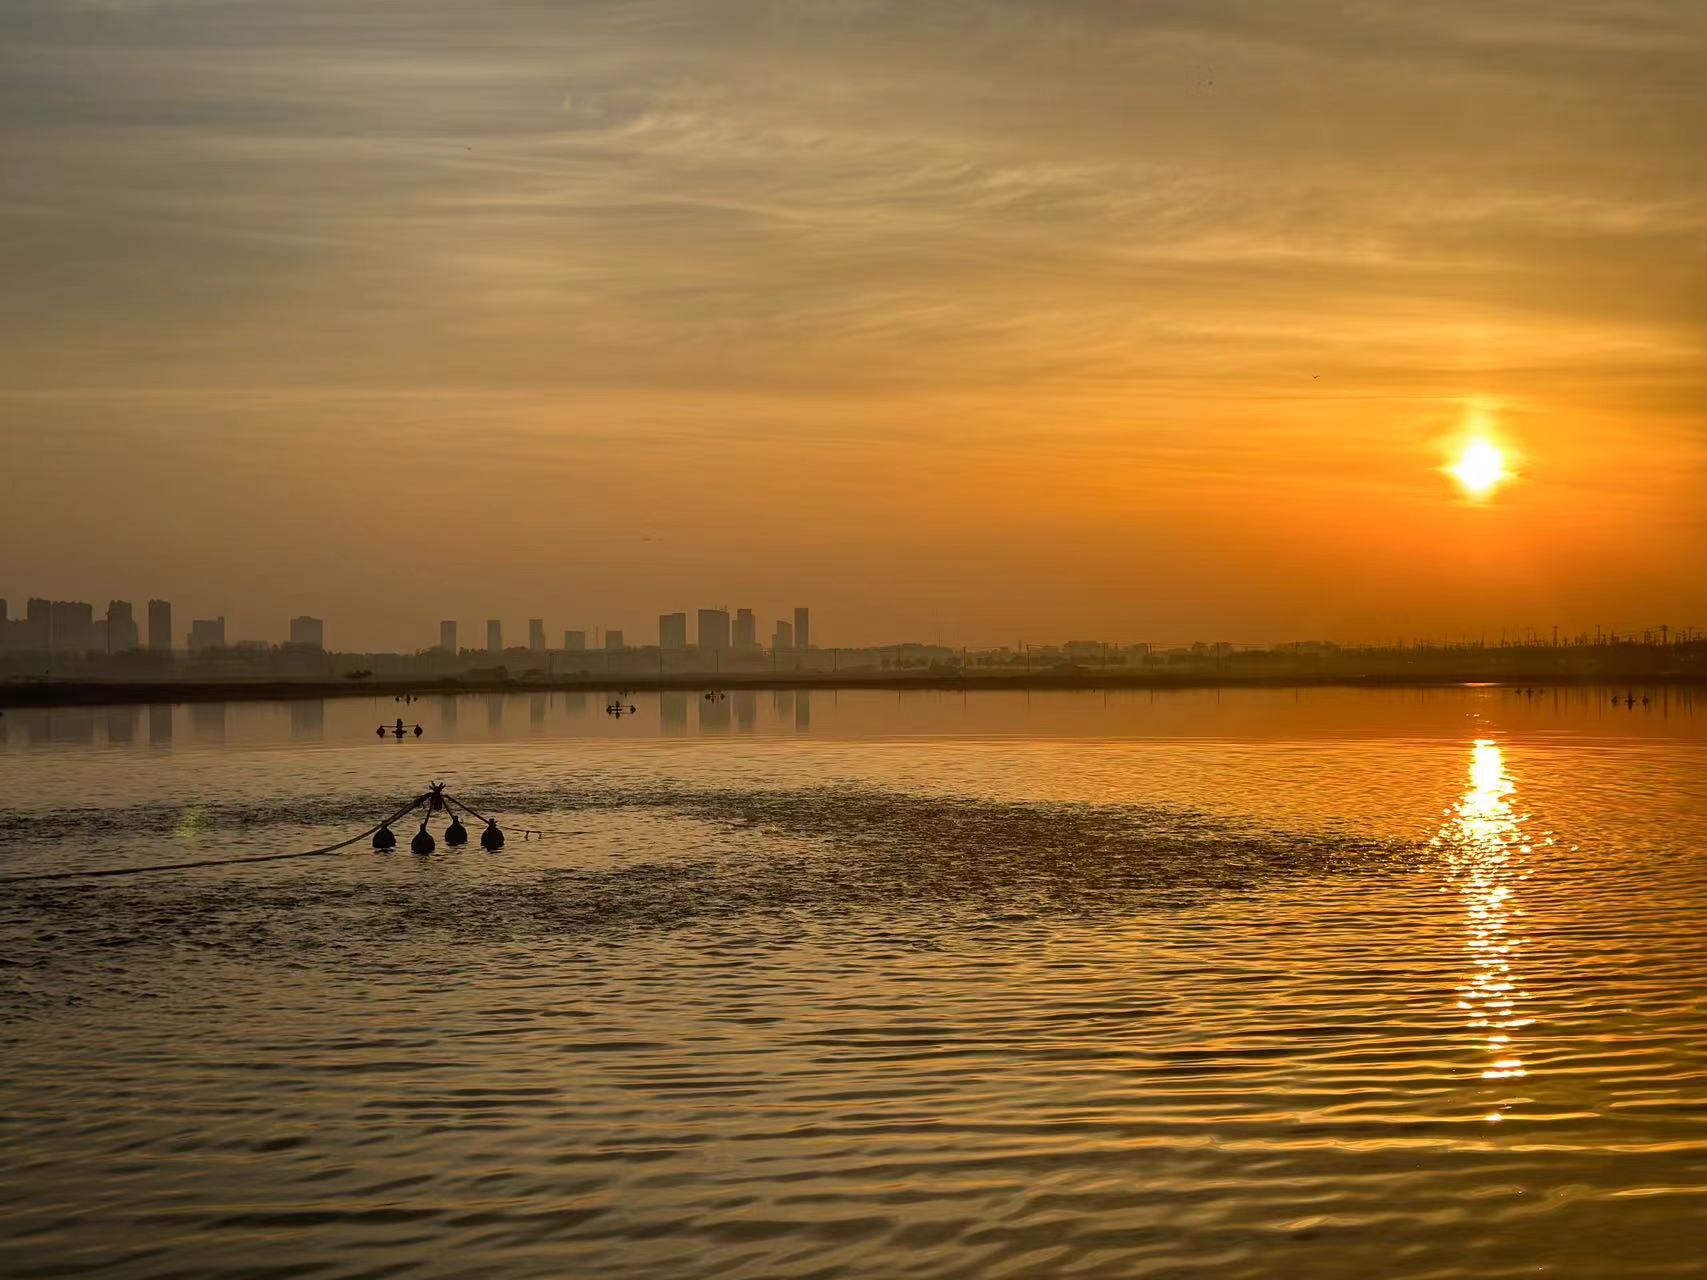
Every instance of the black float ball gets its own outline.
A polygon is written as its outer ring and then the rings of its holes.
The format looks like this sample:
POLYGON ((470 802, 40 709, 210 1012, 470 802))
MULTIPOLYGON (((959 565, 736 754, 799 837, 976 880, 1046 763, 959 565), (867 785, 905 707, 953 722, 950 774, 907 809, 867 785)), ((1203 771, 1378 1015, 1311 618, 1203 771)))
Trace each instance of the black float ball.
POLYGON ((503 847, 505 840, 505 836, 499 828, 495 819, 489 819, 488 824, 481 837, 481 843, 483 848, 489 851, 495 851, 503 847))
POLYGON ((462 846, 468 841, 468 831, 459 819, 453 816, 451 823, 444 833, 444 839, 447 846, 462 846))
POLYGON ((386 851, 394 850, 397 842, 395 834, 391 830, 388 824, 384 824, 376 831, 372 839, 372 845, 375 850, 386 851))
POLYGON ((411 848, 414 853, 423 855, 432 853, 436 847, 436 842, 427 829, 425 821, 423 821, 419 830, 412 840, 411 848))

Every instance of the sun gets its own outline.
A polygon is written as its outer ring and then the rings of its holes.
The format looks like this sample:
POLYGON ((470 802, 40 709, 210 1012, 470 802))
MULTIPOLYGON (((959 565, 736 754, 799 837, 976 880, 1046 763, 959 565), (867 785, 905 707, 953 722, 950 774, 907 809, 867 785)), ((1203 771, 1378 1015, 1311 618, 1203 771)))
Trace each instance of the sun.
POLYGON ((1489 441, 1478 437, 1466 445, 1453 465, 1447 469, 1469 496, 1479 499, 1488 496, 1496 487, 1509 478, 1504 452, 1489 441))

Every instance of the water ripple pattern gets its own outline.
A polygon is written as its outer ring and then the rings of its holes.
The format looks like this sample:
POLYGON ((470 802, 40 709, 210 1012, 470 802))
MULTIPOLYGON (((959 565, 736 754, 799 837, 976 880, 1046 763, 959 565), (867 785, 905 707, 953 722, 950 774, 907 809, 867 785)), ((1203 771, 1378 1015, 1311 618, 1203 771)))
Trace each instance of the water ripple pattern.
POLYGON ((1707 820, 1699 735, 1609 737, 1602 723, 1509 733, 1486 698, 1466 693, 1459 716, 1372 694, 1393 732, 1182 737, 919 734, 674 742, 540 735, 524 700, 515 735, 415 752, 264 735, 183 750, 51 738, 0 750, 0 873, 314 847, 369 822, 431 774, 547 839, 422 858, 357 849, 333 859, 0 889, 0 1275, 148 1277, 1336 1277, 1697 1276, 1707 1219, 1707 820))

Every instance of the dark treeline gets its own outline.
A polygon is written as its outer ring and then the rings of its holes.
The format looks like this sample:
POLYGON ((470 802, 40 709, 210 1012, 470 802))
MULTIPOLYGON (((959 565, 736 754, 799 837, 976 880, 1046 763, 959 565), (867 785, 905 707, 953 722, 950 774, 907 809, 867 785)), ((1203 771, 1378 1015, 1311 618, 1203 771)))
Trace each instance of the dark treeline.
POLYGON ((764 687, 1014 689, 1318 685, 1323 684, 1384 686, 1490 682, 1513 685, 1707 683, 1707 640, 1680 642, 1362 647, 1304 644, 1259 648, 1201 644, 1160 652, 1141 646, 1068 656, 1056 649, 968 651, 929 646, 812 651, 811 661, 781 666, 757 660, 714 670, 677 670, 654 649, 596 654, 573 669, 533 662, 524 650, 515 664, 463 665, 457 671, 400 670, 410 659, 396 655, 286 654, 282 670, 265 661, 242 664, 153 662, 136 669, 121 663, 68 664, 49 671, 13 671, 0 681, 0 707, 385 695, 429 691, 491 692, 518 689, 683 689, 764 687))

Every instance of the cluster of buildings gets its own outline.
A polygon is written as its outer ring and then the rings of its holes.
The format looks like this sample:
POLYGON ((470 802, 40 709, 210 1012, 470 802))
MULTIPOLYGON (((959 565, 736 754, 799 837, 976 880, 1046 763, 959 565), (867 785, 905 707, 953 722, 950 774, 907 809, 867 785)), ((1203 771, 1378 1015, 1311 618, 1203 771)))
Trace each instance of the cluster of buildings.
MULTIPOLYGON (((812 649, 809 609, 797 606, 791 619, 778 619, 766 646, 760 644, 757 617, 751 608, 738 608, 732 616, 727 608, 702 608, 697 611, 694 634, 690 639, 688 613, 676 612, 659 615, 656 650, 665 654, 756 654, 768 649, 774 652, 792 652, 812 649)), ((637 646, 631 645, 622 629, 611 628, 595 634, 592 646, 585 629, 565 629, 559 652, 572 655, 601 650, 609 653, 624 652, 637 646)), ((529 619, 526 652, 540 656, 551 652, 544 619, 529 619)), ((441 620, 436 651, 445 654, 462 654, 457 620, 441 620)), ((495 655, 506 653, 502 619, 488 619, 486 625, 484 649, 474 651, 495 655)))
MULTIPOLYGON (((131 601, 110 600, 103 615, 97 618, 92 603, 30 598, 21 617, 12 618, 7 600, 0 598, 0 653, 62 656, 81 659, 94 655, 201 653, 228 648, 224 616, 192 620, 180 644, 173 633, 173 607, 167 600, 151 599, 146 604, 146 634, 131 601)), ((289 622, 289 644, 324 650, 324 620, 304 615, 289 622)))

